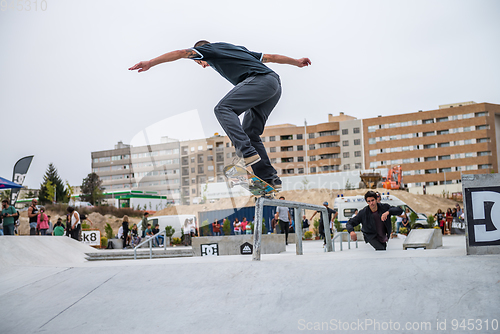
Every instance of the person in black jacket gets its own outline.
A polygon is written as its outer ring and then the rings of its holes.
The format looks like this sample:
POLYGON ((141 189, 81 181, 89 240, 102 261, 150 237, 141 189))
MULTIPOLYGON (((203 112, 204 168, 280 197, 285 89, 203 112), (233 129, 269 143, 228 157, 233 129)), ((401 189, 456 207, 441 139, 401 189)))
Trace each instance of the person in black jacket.
POLYGON ((356 216, 350 219, 346 225, 347 230, 350 234, 352 240, 356 241, 357 237, 353 227, 362 224, 361 230, 364 236, 365 242, 370 244, 376 250, 386 250, 388 240, 390 236, 392 228, 391 219, 390 220, 391 215, 400 215, 403 213, 403 209, 383 203, 377 203, 377 194, 372 191, 368 191, 365 195, 365 200, 368 205, 361 210, 359 212, 356 216))

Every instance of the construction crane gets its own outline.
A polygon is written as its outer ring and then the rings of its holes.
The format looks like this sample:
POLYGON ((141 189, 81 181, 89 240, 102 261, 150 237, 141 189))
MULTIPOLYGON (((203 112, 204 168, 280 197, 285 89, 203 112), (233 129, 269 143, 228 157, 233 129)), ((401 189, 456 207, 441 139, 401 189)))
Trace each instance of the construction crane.
POLYGON ((402 170, 400 165, 390 168, 386 179, 383 183, 383 187, 386 189, 395 190, 401 189, 405 189, 405 187, 403 183, 402 174, 402 170))

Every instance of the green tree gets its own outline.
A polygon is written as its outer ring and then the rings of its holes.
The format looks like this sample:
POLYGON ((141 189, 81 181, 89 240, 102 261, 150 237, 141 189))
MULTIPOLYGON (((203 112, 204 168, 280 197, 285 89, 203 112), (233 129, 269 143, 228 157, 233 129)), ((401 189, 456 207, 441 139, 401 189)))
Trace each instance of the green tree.
POLYGON ((50 181, 49 180, 46 184, 47 193, 47 197, 46 197, 49 203, 50 201, 50 203, 54 202, 55 197, 56 193, 56 188, 52 182, 50 181))
POLYGON ((10 200, 11 192, 11 191, 12 190, 9 189, 5 190, 1 192, 0 193, 1 200, 7 199, 10 200))
POLYGON ((72 197, 73 196, 75 192, 74 187, 71 186, 67 180, 65 182, 66 187, 66 191, 68 199, 68 201, 71 201, 72 197))
POLYGON ((59 202, 63 202, 64 203, 68 201, 66 190, 62 180, 59 176, 56 167, 51 163, 50 163, 43 178, 43 182, 40 186, 40 189, 38 198, 40 203, 43 204, 48 203, 53 201, 54 199, 59 202), (49 189, 47 186, 48 182, 51 182, 53 188, 55 188, 54 195, 52 198, 52 201, 49 199, 49 189))
POLYGON ((81 197, 82 201, 86 201, 91 203, 93 205, 97 205, 104 196, 103 193, 104 188, 102 186, 102 181, 96 173, 90 173, 87 177, 83 179, 81 190, 81 197))
POLYGON ((226 218, 224 221, 223 226, 222 224, 222 229, 225 236, 231 235, 231 225, 230 220, 226 218))

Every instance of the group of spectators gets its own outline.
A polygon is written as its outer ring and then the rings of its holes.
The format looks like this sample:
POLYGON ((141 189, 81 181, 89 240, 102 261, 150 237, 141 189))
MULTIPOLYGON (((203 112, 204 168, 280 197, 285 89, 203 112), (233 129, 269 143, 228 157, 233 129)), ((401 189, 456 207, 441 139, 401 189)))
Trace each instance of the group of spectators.
MULTIPOLYGON (((37 206, 38 202, 36 199, 33 199, 28 209, 28 215, 30 231, 30 235, 40 235, 44 236, 48 235, 61 236, 65 235, 71 237, 76 240, 80 240, 81 224, 81 220, 87 218, 83 215, 81 218, 79 214, 74 208, 70 206, 67 208, 66 225, 63 224, 62 218, 58 218, 57 222, 54 225, 51 221, 51 216, 47 214, 45 208, 37 206)), ((0 218, 0 235, 15 235, 20 233, 16 230, 19 226, 19 212, 11 205, 9 199, 4 199, 2 202, 2 214, 0 218)))
POLYGON ((455 208, 448 208, 445 214, 440 208, 434 216, 435 220, 437 224, 441 229, 443 234, 447 235, 451 234, 451 226, 453 221, 459 221, 464 219, 464 213, 459 204, 456 204, 455 208))

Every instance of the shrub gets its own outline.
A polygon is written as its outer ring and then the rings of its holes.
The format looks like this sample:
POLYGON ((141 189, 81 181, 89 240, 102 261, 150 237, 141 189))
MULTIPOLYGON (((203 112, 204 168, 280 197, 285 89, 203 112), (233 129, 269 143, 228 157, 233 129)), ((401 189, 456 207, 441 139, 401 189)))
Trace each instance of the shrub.
POLYGON ((396 218, 397 220, 396 216, 391 216, 391 220, 392 230, 394 233, 396 230, 396 218))
POLYGON ((176 245, 181 244, 181 240, 182 242, 181 238, 173 238, 172 241, 173 244, 176 245))
POLYGON ((229 219, 226 218, 224 221, 222 228, 224 235, 227 235, 225 236, 231 235, 231 224, 229 220, 229 219))
POLYGON ((336 218, 335 217, 334 224, 336 231, 340 231, 341 227, 341 225, 338 219, 336 218))
POLYGON ((313 234, 311 231, 306 231, 304 234, 304 238, 307 239, 311 239, 313 234))
POLYGON ((361 227, 362 227, 360 223, 358 226, 357 224, 354 228, 354 231, 358 232, 361 231, 361 227))
POLYGON ((108 238, 104 236, 102 236, 100 242, 101 248, 107 248, 108 240, 108 238))
POLYGON ((82 223, 81 225, 81 229, 84 230, 88 230, 90 229, 90 225, 86 223, 82 223))
POLYGON ((105 229, 105 233, 108 240, 113 238, 114 236, 113 230, 109 223, 106 223, 105 229))
POLYGON ((319 219, 315 219, 313 225, 313 232, 315 236, 315 237, 319 237, 319 219))
POLYGON ((405 227, 401 227, 400 229, 400 233, 403 234, 405 234, 405 236, 408 232, 407 228, 405 227))
POLYGON ((200 235, 203 236, 209 236, 211 234, 210 231, 208 220, 204 220, 201 225, 200 228, 200 235))
POLYGON ((434 216, 431 215, 427 217, 428 228, 433 228, 435 223, 435 221, 434 216))
POLYGON ((175 232, 175 229, 171 226, 167 226, 166 225, 165 230, 166 237, 171 238, 175 232))
MULTIPOLYGON (((262 221, 262 234, 267 234, 267 227, 265 223, 265 218, 263 218, 262 221)), ((256 232, 254 232, 255 225, 252 221, 251 226, 252 234, 256 232)))

